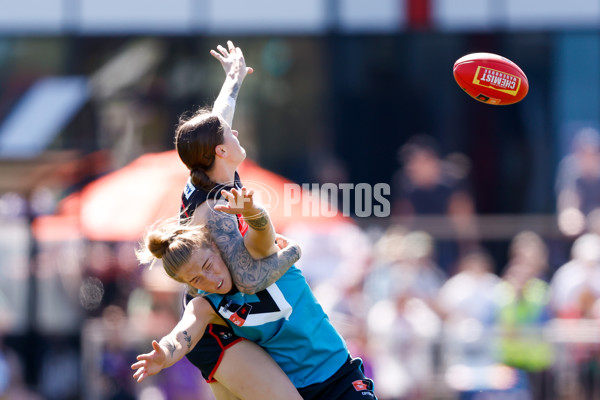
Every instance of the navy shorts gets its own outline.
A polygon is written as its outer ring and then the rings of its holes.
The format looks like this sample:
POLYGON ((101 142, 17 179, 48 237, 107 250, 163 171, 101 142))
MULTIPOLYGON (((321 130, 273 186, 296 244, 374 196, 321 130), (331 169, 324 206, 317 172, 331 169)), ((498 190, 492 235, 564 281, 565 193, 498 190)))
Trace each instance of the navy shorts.
POLYGON ((304 400, 377 400, 374 390, 374 385, 373 381, 364 375, 364 369, 361 358, 353 359, 349 357, 342 367, 331 377, 323 382, 307 386, 298 390, 304 400))
MULTIPOLYGON (((204 334, 195 346, 186 356, 189 361, 200 370, 205 380, 209 383, 215 382, 214 375, 223 357, 225 350, 244 339, 234 334, 230 327, 216 324, 209 324, 206 329, 204 334)), ((184 305, 193 298, 188 295, 184 295, 184 305)))

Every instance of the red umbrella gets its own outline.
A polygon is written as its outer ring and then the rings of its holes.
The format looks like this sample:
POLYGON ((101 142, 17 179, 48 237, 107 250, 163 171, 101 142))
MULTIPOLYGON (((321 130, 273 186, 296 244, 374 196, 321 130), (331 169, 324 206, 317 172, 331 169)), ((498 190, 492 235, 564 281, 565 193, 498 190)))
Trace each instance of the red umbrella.
MULTIPOLYGON (((124 167, 100 178, 87 185, 79 192, 71 195, 64 199, 59 206, 58 215, 38 218, 35 224, 34 229, 38 238, 56 240, 61 237, 69 237, 78 232, 90 240, 105 241, 139 241, 147 227, 162 219, 177 218, 182 190, 189 176, 189 172, 181 162, 174 150, 161 153, 145 154, 124 167)), ((306 201, 301 200, 299 196, 299 186, 281 176, 260 167, 250 160, 246 160, 238 169, 244 185, 255 190, 257 198, 268 209, 277 230, 282 231, 289 225, 300 221, 310 223, 316 227, 329 226, 333 223, 351 220, 327 209, 325 215, 310 215, 318 200, 311 197, 303 197, 306 201)))

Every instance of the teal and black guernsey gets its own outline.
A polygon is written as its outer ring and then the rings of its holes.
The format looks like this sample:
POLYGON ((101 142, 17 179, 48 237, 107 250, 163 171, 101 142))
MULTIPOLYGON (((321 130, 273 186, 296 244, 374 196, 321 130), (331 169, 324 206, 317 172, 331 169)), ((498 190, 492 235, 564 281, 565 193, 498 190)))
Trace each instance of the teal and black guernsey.
POLYGON ((211 294, 205 295, 215 309, 231 326, 235 334, 255 342, 265 349, 288 376, 296 388, 300 388, 327 380, 342 366, 350 356, 344 340, 337 332, 319 303, 318 303, 302 273, 296 266, 292 266, 278 281, 264 290, 253 295, 231 292, 227 295, 211 294))

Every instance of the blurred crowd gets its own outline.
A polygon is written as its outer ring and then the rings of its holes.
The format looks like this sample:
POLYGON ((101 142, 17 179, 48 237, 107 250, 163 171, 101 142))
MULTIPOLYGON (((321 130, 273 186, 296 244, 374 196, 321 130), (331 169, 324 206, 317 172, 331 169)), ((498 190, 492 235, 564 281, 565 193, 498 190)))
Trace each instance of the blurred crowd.
MULTIPOLYGON (((353 356, 362 357, 380 400, 473 399, 551 400, 556 399, 591 400, 600 398, 600 135, 592 128, 580 131, 574 139, 573 151, 560 164, 556 179, 557 201, 556 223, 562 233, 560 244, 566 251, 552 251, 558 241, 526 227, 507 240, 506 253, 499 258, 478 235, 476 202, 469 187, 469 162, 461 154, 444 157, 433 139, 422 134, 411 139, 399 151, 400 168, 392 178, 392 215, 383 223, 361 224, 345 221, 318 228, 302 223, 287 227, 284 234, 298 241, 304 250, 299 265, 335 326, 345 338, 353 356), (419 218, 435 215, 449 222, 454 235, 442 238, 415 227, 419 218)), ((212 399, 198 371, 185 360, 139 385, 132 379, 130 365, 138 353, 149 349, 151 339, 160 337, 170 330, 181 314, 183 288, 166 277, 161 268, 140 268, 134 256, 135 243, 111 243, 74 240, 68 243, 42 242, 36 252, 36 307, 24 306, 16 310, 10 300, 29 283, 27 273, 3 270, 0 291, 0 399, 212 399)), ((14 265, 24 265, 24 271, 31 271, 26 261, 15 256, 14 265)), ((13 213, 3 212, 3 219, 16 218, 13 213)))

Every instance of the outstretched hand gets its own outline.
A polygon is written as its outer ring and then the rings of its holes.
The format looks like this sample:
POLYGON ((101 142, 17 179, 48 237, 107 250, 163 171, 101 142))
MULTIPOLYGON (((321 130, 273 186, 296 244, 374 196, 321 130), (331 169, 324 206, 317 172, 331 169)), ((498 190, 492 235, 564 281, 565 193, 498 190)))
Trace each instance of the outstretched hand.
POLYGON ((231 40, 227 42, 228 49, 226 49, 220 45, 217 46, 217 51, 212 49, 209 53, 220 62, 226 74, 232 78, 241 82, 247 74, 252 74, 254 70, 250 67, 247 67, 245 61, 242 51, 239 47, 235 47, 231 40))
POLYGON ((137 358, 138 362, 134 363, 131 367, 132 369, 137 370, 132 377, 138 381, 136 382, 141 382, 148 376, 155 375, 163 369, 166 359, 165 354, 157 341, 153 339, 152 343, 153 351, 149 353, 138 355, 137 358))
POLYGON ((222 196, 227 200, 227 204, 218 204, 214 206, 214 210, 224 212, 228 214, 237 214, 248 215, 258 213, 254 201, 254 192, 253 190, 242 187, 241 190, 234 188, 230 191, 224 190, 221 191, 222 196))

